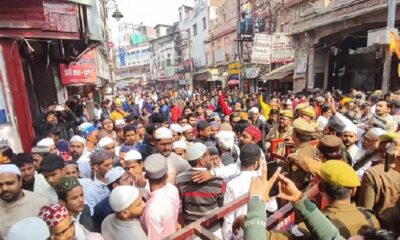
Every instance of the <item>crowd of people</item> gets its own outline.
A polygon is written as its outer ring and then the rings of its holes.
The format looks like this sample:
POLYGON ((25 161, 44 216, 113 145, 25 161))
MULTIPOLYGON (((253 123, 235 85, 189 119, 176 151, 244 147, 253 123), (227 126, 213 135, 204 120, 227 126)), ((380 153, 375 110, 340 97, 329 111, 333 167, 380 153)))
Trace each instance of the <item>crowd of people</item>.
POLYGON ((398 131, 400 122, 400 90, 383 95, 380 91, 366 92, 353 89, 350 93, 318 91, 297 93, 267 93, 260 89, 258 93, 247 94, 236 90, 191 91, 184 89, 159 92, 141 89, 97 104, 90 115, 82 102, 68 102, 62 107, 49 104, 33 123, 36 135, 29 153, 16 153, 8 146, 0 146, 0 239, 13 240, 32 239, 36 240, 55 239, 65 240, 118 239, 163 239, 201 218, 247 194, 250 196, 248 203, 230 212, 221 219, 206 228, 221 239, 396 239, 400 233, 398 222, 400 218, 400 135, 398 131), (296 224, 283 231, 267 230, 267 217, 289 202, 297 209, 296 224), (305 192, 316 184, 324 202, 323 206, 311 196, 306 196, 305 192))

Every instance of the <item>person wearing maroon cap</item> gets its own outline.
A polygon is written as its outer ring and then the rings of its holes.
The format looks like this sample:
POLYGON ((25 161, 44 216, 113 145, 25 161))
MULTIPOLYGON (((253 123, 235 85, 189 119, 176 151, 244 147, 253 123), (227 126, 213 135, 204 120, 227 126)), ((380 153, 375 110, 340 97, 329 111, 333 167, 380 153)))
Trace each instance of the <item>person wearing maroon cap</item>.
POLYGON ((46 205, 40 210, 39 214, 39 218, 46 222, 50 230, 51 235, 51 239, 55 239, 72 240, 75 238, 75 226, 72 218, 69 214, 67 209, 62 205, 57 203, 57 204, 46 205))
POLYGON ((253 126, 255 125, 251 125, 244 129, 240 139, 241 145, 250 144, 256 144, 258 145, 262 138, 262 134, 258 127, 253 126))

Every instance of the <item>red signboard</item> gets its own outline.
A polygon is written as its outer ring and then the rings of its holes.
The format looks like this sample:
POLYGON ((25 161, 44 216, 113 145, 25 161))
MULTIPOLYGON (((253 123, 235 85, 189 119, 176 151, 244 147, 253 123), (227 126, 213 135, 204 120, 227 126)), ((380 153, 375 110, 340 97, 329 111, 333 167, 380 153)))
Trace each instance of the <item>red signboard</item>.
POLYGON ((16 37, 23 36, 31 38, 37 37, 42 38, 69 39, 79 39, 78 19, 78 7, 76 3, 55 1, 51 0, 35 0, 13 1, 4 1, 0 1, 0 36, 12 36, 16 37))
POLYGON ((84 54, 78 62, 68 65, 60 64, 60 71, 62 83, 63 85, 80 84, 96 84, 97 73, 96 58, 96 53, 94 49, 84 54))

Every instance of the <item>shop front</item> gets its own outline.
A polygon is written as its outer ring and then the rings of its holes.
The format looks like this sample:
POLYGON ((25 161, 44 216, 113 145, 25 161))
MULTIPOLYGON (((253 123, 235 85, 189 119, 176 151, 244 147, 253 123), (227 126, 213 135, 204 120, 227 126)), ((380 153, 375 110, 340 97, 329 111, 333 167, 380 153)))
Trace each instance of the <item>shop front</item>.
POLYGON ((290 91, 288 90, 293 90, 293 76, 295 63, 290 63, 277 68, 266 74, 260 77, 259 83, 259 87, 261 87, 268 90, 270 93, 275 92, 280 92, 284 93, 290 91))
POLYGON ((207 85, 207 81, 208 77, 209 74, 207 69, 203 69, 205 70, 198 71, 193 74, 193 87, 195 90, 198 89, 206 89, 207 85))
MULTIPOLYGON (((369 91, 383 88, 382 87, 383 64, 385 56, 385 45, 381 44, 372 45, 368 45, 368 32, 386 27, 387 21, 387 0, 352 0, 346 2, 334 4, 330 7, 306 18, 296 21, 293 28, 293 34, 296 35, 298 50, 296 60, 297 65, 295 69, 307 69, 306 73, 302 74, 306 79, 308 89, 314 88, 327 89, 340 89, 346 92, 353 88, 369 91), (307 63, 305 66, 304 59, 307 63), (302 53, 306 50, 306 54, 302 53)), ((393 58, 390 82, 390 89, 395 89, 400 87, 399 78, 397 72, 397 67, 398 60, 393 58)), ((400 21, 400 9, 398 6, 396 16, 396 29, 399 25, 400 21)))

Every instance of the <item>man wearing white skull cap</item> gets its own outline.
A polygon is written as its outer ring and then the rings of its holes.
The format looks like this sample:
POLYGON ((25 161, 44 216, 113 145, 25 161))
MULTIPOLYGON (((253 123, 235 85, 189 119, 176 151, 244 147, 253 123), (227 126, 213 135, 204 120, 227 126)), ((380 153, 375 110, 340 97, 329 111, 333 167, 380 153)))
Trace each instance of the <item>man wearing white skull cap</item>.
POLYGON ((44 205, 49 204, 49 200, 41 195, 33 192, 22 190, 21 185, 21 174, 17 166, 13 164, 2 164, 0 167, 0 185, 5 186, 0 189, 0 223, 0 237, 5 238, 12 225, 25 218, 30 217, 37 216, 40 210, 44 205))
POLYGON ((145 205, 142 199, 142 197, 138 189, 132 186, 119 186, 112 190, 109 198, 110 206, 116 212, 106 217, 103 222, 101 227, 104 240, 121 239, 132 239, 143 240, 148 239, 142 227, 139 219, 143 212, 145 205))
POLYGON ((161 127, 155 131, 156 147, 156 152, 161 154, 167 159, 168 171, 168 182, 174 184, 175 184, 175 179, 177 175, 181 173, 190 169, 189 163, 179 156, 172 152, 173 138, 172 132, 169 128, 161 127))

